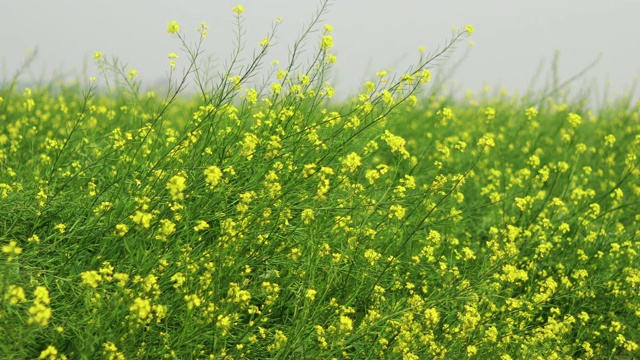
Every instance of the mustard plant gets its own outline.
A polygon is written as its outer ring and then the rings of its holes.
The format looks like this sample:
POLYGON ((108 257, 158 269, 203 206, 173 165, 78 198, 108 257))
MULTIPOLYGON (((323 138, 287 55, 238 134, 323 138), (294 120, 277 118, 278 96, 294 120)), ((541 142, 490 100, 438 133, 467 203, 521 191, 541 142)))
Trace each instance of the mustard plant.
POLYGON ((287 63, 264 64, 282 21, 278 18, 260 43, 247 45, 243 37, 244 6, 238 5, 230 11, 236 31, 233 52, 220 70, 206 55, 207 24, 189 32, 179 21, 168 22, 165 35, 175 38, 177 49, 167 55, 167 88, 145 91, 137 73, 115 57, 96 51, 92 59, 100 76, 87 82, 53 83, 22 88, 16 78, 0 89, 0 345, 0 353, 9 358, 72 359, 76 358, 345 359, 499 358, 586 359, 637 357, 640 322, 639 203, 640 104, 618 103, 595 109, 546 92, 537 97, 470 95, 463 100, 431 83, 436 63, 475 30, 470 25, 455 31, 439 50, 418 52, 415 65, 400 73, 380 71, 350 100, 337 101, 330 82, 332 65, 339 60, 332 51, 334 27, 321 21, 330 4, 325 0, 292 46, 287 63))

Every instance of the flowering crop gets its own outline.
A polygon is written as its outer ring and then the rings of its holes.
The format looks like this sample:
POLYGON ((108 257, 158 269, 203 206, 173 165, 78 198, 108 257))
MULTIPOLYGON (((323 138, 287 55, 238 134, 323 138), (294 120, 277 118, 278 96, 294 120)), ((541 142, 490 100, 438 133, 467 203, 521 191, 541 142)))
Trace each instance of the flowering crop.
MULTIPOLYGON (((327 74, 338 59, 332 53, 334 28, 318 23, 319 15, 294 45, 290 64, 274 63, 268 82, 252 83, 278 30, 279 18, 247 64, 240 45, 225 70, 208 72, 200 58, 207 25, 198 28, 200 42, 191 43, 175 20, 167 24, 167 32, 183 44, 184 54, 169 53, 169 90, 164 96, 142 91, 136 72, 96 51, 93 57, 103 78, 87 85, 49 84, 20 90, 16 83, 0 89, 0 223, 2 227, 0 261, 0 352, 10 358, 72 359, 77 358, 220 358, 419 359, 428 358, 569 359, 632 358, 640 356, 640 216, 637 211, 640 196, 640 105, 611 104, 596 110, 558 96, 536 99, 505 96, 462 100, 430 86, 433 61, 441 54, 420 52, 417 64, 398 77, 381 70, 353 99, 337 103, 327 74), (313 33, 318 33, 310 62, 302 67, 296 59, 313 33), (196 96, 180 96, 189 77, 201 88, 196 96), (102 82, 117 84, 115 93, 100 92, 102 82), (178 66, 184 66, 185 79, 176 79, 178 66)), ((445 51, 475 30, 467 25, 444 46, 445 51)), ((229 11, 239 25, 246 9, 239 4, 229 11)))

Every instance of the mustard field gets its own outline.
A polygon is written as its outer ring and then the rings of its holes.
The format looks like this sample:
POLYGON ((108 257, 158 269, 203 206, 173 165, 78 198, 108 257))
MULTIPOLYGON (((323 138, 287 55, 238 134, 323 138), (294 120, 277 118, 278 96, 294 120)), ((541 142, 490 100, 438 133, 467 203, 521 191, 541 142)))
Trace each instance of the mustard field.
MULTIPOLYGON (((0 87, 0 355, 5 359, 628 359, 640 358, 640 104, 623 97, 595 109, 584 99, 554 89, 521 95, 485 91, 466 95, 441 89, 433 61, 475 31, 466 25, 434 52, 417 51, 415 65, 403 73, 374 73, 355 96, 339 102, 328 80, 334 62, 332 28, 316 18, 293 46, 289 61, 264 63, 280 21, 260 44, 241 45, 222 69, 210 69, 202 59, 206 24, 194 31, 181 29, 179 22, 169 22, 166 35, 176 39, 176 51, 167 55, 168 85, 164 90, 147 91, 137 79, 137 71, 96 50, 93 60, 99 71, 91 80, 21 85, 18 75, 0 87), (296 56, 305 48, 308 61, 296 56)), ((232 14, 240 26, 244 9, 237 5, 232 14)))

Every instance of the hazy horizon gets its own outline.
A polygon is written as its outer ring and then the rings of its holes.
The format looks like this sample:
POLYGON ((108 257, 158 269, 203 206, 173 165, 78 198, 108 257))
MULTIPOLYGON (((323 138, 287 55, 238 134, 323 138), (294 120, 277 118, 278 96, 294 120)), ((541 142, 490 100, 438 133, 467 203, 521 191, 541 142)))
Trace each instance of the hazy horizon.
MULTIPOLYGON (((333 83, 340 98, 357 92, 361 83, 382 69, 401 72, 418 59, 420 45, 431 51, 450 37, 452 28, 472 24, 476 30, 471 39, 476 44, 470 47, 467 41, 461 42, 450 60, 455 61, 467 54, 452 78, 464 89, 479 91, 485 86, 521 92, 526 90, 541 61, 545 62, 542 78, 547 77, 555 50, 561 51, 558 67, 561 80, 566 80, 601 56, 599 63, 580 81, 573 85, 574 90, 586 82, 599 91, 608 85, 614 95, 628 89, 640 73, 640 41, 636 40, 634 21, 640 11, 640 1, 603 2, 594 0, 515 2, 505 0, 434 2, 416 0, 397 2, 353 0, 333 2, 320 23, 334 26, 334 54, 338 56, 333 83)), ((202 20, 210 26, 204 49, 221 65, 231 55, 234 32, 232 7, 242 3, 246 46, 243 58, 248 59, 278 17, 282 18, 278 43, 267 58, 267 64, 272 60, 286 61, 289 47, 318 7, 320 1, 206 1, 172 2, 168 1, 140 2, 111 1, 108 6, 94 0, 79 2, 67 0, 53 2, 39 1, 0 2, 1 59, 3 63, 3 77, 11 77, 26 57, 25 50, 39 48, 39 57, 22 81, 51 77, 55 70, 82 77, 82 67, 86 62, 88 76, 99 76, 90 59, 95 50, 116 58, 137 70, 144 84, 161 84, 169 68, 168 52, 179 53, 178 68, 187 62, 178 40, 166 32, 167 21, 177 20, 186 38, 195 41, 198 35, 195 29, 202 20)), ((310 51, 315 45, 313 36, 307 47, 310 51)), ((435 75, 446 67, 433 69, 435 75)))

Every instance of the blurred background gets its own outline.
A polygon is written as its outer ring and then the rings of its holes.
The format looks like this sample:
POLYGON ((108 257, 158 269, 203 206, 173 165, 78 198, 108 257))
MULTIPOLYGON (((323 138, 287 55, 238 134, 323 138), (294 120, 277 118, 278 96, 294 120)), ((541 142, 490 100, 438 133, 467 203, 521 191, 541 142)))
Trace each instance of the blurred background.
MULTIPOLYGON (((452 30, 471 23, 476 30, 471 39, 460 42, 446 62, 431 71, 435 74, 450 73, 453 89, 481 91, 485 87, 523 93, 529 86, 535 74, 540 71, 539 88, 549 75, 555 52, 560 52, 557 68, 561 81, 571 78, 599 58, 595 66, 571 88, 589 86, 599 93, 614 96, 630 90, 640 72, 640 42, 637 29, 640 0, 562 0, 514 1, 506 0, 398 1, 376 0, 333 0, 320 24, 331 24, 334 28, 334 54, 338 57, 333 83, 340 99, 355 94, 362 83, 381 70, 402 71, 418 60, 420 45, 431 51, 451 37, 452 30)), ((3 64, 0 79, 9 80, 27 57, 28 52, 38 51, 37 59, 21 78, 22 83, 50 79, 55 75, 74 77, 99 75, 90 58, 95 50, 114 57, 137 71, 144 85, 159 85, 166 81, 169 68, 168 52, 179 54, 178 68, 187 61, 178 39, 166 32, 168 21, 177 20, 186 39, 197 40, 199 35, 195 30, 203 20, 209 27, 204 49, 221 68, 232 52, 235 34, 233 6, 240 4, 245 8, 243 29, 246 46, 243 58, 248 59, 278 17, 282 18, 277 44, 267 59, 286 62, 290 47, 322 2, 312 0, 241 0, 139 1, 0 0, 0 60, 3 64)), ((319 31, 308 45, 306 54, 311 54, 320 35, 319 31)))

